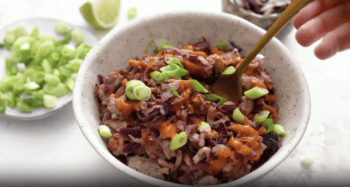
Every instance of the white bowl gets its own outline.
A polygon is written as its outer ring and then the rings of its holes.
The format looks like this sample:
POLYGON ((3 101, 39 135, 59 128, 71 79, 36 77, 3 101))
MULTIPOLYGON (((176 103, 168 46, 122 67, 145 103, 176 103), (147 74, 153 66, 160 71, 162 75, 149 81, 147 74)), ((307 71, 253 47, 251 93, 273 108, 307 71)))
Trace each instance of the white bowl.
MULTIPOLYGON (((222 10, 227 13, 238 16, 264 29, 264 30, 268 30, 276 20, 281 14, 282 13, 274 13, 267 15, 258 14, 254 12, 250 11, 247 10, 239 6, 238 4, 231 0, 222 0, 222 10)), ((289 21, 279 32, 275 37, 280 38, 289 33, 294 27, 292 23, 292 21, 289 21)))
MULTIPOLYGON (((163 186, 185 186, 172 183, 145 175, 130 168, 118 160, 109 152, 105 143, 99 135, 97 129, 100 123, 97 102, 94 96, 95 84, 98 84, 97 74, 106 75, 115 70, 127 67, 128 60, 135 57, 142 57, 150 40, 165 39, 179 46, 185 45, 189 42, 196 42, 203 36, 207 37, 212 44, 216 44, 222 40, 227 42, 232 40, 243 49, 243 56, 247 53, 266 31, 243 19, 232 15, 221 13, 215 13, 186 11, 161 14, 135 20, 125 27, 113 30, 109 33, 90 51, 80 69, 77 77, 73 95, 73 109, 79 127, 93 148, 108 162, 116 168, 132 177, 154 185, 163 186)), ((275 82, 275 93, 280 110, 279 115, 281 119, 277 122, 283 125, 288 132, 282 143, 282 148, 269 160, 258 169, 235 181, 217 186, 238 185, 255 179, 269 172, 283 161, 294 149, 301 139, 307 127, 310 114, 310 93, 305 78, 298 64, 293 56, 285 46, 274 37, 261 52, 265 57, 266 63, 265 67, 275 82)))

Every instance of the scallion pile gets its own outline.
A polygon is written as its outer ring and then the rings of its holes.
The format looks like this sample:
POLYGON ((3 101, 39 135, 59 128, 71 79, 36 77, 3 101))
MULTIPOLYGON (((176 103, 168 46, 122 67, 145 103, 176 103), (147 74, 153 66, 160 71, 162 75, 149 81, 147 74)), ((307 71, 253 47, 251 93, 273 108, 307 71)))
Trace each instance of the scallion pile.
POLYGON ((54 30, 64 38, 59 40, 50 35, 41 35, 37 25, 30 34, 25 25, 19 25, 14 28, 7 30, 1 47, 10 51, 12 55, 6 59, 6 75, 1 78, 0 87, 0 113, 5 113, 7 106, 13 109, 17 107, 22 112, 32 112, 34 108, 41 108, 52 109, 56 107, 57 103, 57 98, 65 95, 73 91, 76 75, 86 55, 90 51, 91 47, 83 43, 84 39, 83 33, 78 29, 69 29, 66 23, 62 22, 57 22, 54 30), (75 46, 69 44, 73 38, 75 46))

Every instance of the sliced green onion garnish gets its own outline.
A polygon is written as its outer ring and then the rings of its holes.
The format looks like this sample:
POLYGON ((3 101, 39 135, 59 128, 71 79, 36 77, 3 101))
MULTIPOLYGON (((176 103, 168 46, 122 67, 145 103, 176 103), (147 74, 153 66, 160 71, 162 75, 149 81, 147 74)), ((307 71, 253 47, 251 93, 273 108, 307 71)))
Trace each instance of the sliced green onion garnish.
POLYGON ((35 82, 29 82, 25 84, 24 85, 24 89, 28 91, 30 91, 35 90, 40 88, 40 86, 35 82))
POLYGON ((39 30, 38 26, 35 26, 30 35, 31 36, 35 38, 38 38, 40 34, 40 30, 39 30))
POLYGON ((137 10, 136 7, 133 7, 129 8, 127 12, 128 13, 127 16, 128 14, 128 19, 131 20, 135 18, 137 14, 137 10))
POLYGON ((267 132, 265 133, 267 133, 271 132, 274 128, 273 120, 270 118, 267 119, 262 123, 267 130, 267 132))
POLYGON ((157 53, 163 50, 164 49, 168 48, 172 48, 174 45, 172 43, 165 40, 158 40, 156 43, 156 47, 155 52, 157 53))
POLYGON ((211 129, 210 125, 207 123, 202 121, 201 123, 200 121, 200 125, 198 129, 200 131, 198 132, 210 131, 211 129))
POLYGON ((16 97, 14 93, 12 92, 8 92, 7 95, 7 104, 10 108, 14 109, 16 106, 16 97))
POLYGON ((150 73, 150 76, 154 81, 159 82, 160 82, 166 79, 165 75, 162 73, 158 71, 154 71, 150 73))
POLYGON ((75 83, 71 78, 67 78, 65 83, 67 87, 70 91, 73 91, 75 84, 75 83))
POLYGON ((180 60, 176 58, 172 57, 170 57, 170 58, 167 62, 169 65, 174 64, 179 66, 183 68, 184 68, 184 67, 180 60))
POLYGON ((170 86, 170 89, 173 94, 178 97, 180 96, 176 89, 172 86, 170 86))
POLYGON ((85 38, 84 39, 84 35, 80 29, 73 29, 71 33, 73 40, 78 44, 82 43, 83 42, 85 38))
POLYGON ((225 52, 228 46, 228 44, 222 41, 221 40, 218 44, 218 49, 223 52, 225 52))
POLYGON ((29 113, 33 111, 33 108, 24 102, 22 99, 18 98, 17 97, 16 105, 21 112, 24 112, 29 113))
POLYGON ((188 71, 187 70, 175 64, 170 64, 168 65, 160 68, 160 70, 168 77, 172 77, 178 79, 182 79, 180 78, 188 73, 188 71))
POLYGON ((215 102, 219 100, 218 104, 221 105, 228 101, 228 100, 222 97, 215 94, 205 94, 205 101, 208 101, 215 102))
POLYGON ((45 107, 49 109, 52 109, 56 107, 57 105, 57 97, 50 95, 44 95, 43 98, 43 102, 45 107))
POLYGON ((272 132, 273 132, 279 135, 280 137, 284 137, 286 135, 286 131, 284 127, 278 124, 274 124, 274 126, 272 132))
POLYGON ((155 45, 155 41, 154 40, 150 40, 150 41, 147 46, 145 50, 145 54, 148 54, 148 49, 153 45, 155 45))
POLYGON ((174 151, 178 149, 185 145, 187 142, 187 133, 184 131, 182 131, 182 132, 176 135, 172 139, 170 143, 170 148, 173 152, 174 151))
POLYGON ((109 127, 105 125, 100 125, 98 128, 99 135, 103 138, 106 138, 107 139, 111 137, 112 135, 111 131, 109 127))
POLYGON ((20 71, 25 71, 26 69, 26 65, 23 63, 17 63, 17 69, 20 71))
POLYGON ((133 92, 134 88, 141 85, 141 86, 145 86, 145 85, 142 81, 138 80, 131 80, 127 82, 125 90, 126 96, 131 100, 137 100, 137 98, 135 97, 133 92))
POLYGON ((222 73, 222 75, 228 75, 232 74, 237 70, 232 66, 228 66, 222 73))
POLYGON ((232 116, 233 120, 238 123, 243 124, 244 120, 244 116, 240 110, 238 109, 240 108, 236 108, 233 113, 232 116))
POLYGON ((55 31, 59 34, 63 35, 67 33, 69 30, 68 26, 65 22, 61 21, 60 21, 56 23, 55 26, 55 31))
POLYGON ((1 91, 0 93, 0 113, 5 113, 6 109, 6 101, 5 97, 2 93, 1 91))
POLYGON ((261 97, 269 93, 270 92, 266 89, 258 87, 255 87, 251 89, 244 92, 244 94, 247 98, 252 99, 256 99, 261 97))
POLYGON ((261 122, 265 121, 268 117, 270 113, 268 110, 262 110, 264 111, 259 112, 261 113, 255 114, 254 118, 254 122, 261 122))
POLYGON ((193 87, 195 90, 196 91, 200 93, 208 93, 208 91, 201 83, 200 84, 197 80, 193 79, 188 80, 192 83, 193 87))
POLYGON ((138 100, 148 100, 151 96, 152 92, 150 88, 144 85, 138 85, 140 86, 136 86, 133 90, 133 93, 134 97, 138 100))
POLYGON ((314 162, 315 159, 311 156, 309 156, 311 155, 307 156, 299 162, 302 164, 300 165, 305 166, 311 166, 314 162))
POLYGON ((47 59, 44 59, 42 62, 42 66, 44 70, 46 73, 50 73, 52 70, 51 66, 47 59))
POLYGON ((61 82, 60 81, 60 80, 58 76, 49 74, 46 74, 44 78, 45 82, 47 82, 47 83, 52 85, 56 85, 61 82))

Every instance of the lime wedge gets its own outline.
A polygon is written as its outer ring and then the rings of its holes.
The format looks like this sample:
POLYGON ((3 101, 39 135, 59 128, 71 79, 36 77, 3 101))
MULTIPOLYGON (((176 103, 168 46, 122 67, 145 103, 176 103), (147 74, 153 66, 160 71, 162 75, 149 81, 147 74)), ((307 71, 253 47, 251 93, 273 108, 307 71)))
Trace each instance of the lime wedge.
POLYGON ((116 23, 117 22, 120 8, 120 0, 94 0, 91 2, 89 1, 83 4, 79 9, 82 15, 87 22, 93 27, 101 29, 108 29, 113 27, 116 23))

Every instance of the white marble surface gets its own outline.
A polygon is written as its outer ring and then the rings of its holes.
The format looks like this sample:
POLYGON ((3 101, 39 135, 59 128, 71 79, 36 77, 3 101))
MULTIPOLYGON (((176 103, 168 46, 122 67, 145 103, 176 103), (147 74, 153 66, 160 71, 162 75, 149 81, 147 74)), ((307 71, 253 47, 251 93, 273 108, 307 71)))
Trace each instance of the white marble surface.
MULTIPOLYGON (((281 40, 291 51, 299 62, 308 82, 312 99, 311 116, 308 128, 302 140, 296 149, 285 161, 264 177, 246 184, 251 186, 282 185, 315 186, 344 185, 350 182, 350 161, 347 157, 350 153, 350 117, 348 113, 350 104, 349 88, 348 84, 350 80, 350 59, 349 61, 350 51, 345 51, 325 61, 318 60, 313 54, 314 45, 307 48, 302 47, 294 40, 295 28, 290 33, 284 36, 281 40), (316 160, 311 167, 302 167, 299 160, 306 155, 312 155, 316 160)), ((117 186, 148 186, 145 183, 132 179, 111 166, 98 155, 87 142, 76 124, 71 103, 54 115, 40 120, 32 121, 21 121, 0 117, 0 186, 45 185, 60 185, 117 186)), ((100 40, 106 32, 99 32, 89 27, 79 13, 78 8, 87 0, 0 0, 0 29, 13 22, 32 17, 45 17, 58 19, 90 29, 100 40)), ((122 0, 122 4, 119 21, 116 27, 121 27, 129 23, 126 12, 129 7, 136 6, 139 12, 138 17, 160 12, 172 11, 185 9, 190 10, 221 11, 221 0, 181 0, 173 1, 151 0, 122 0)))

